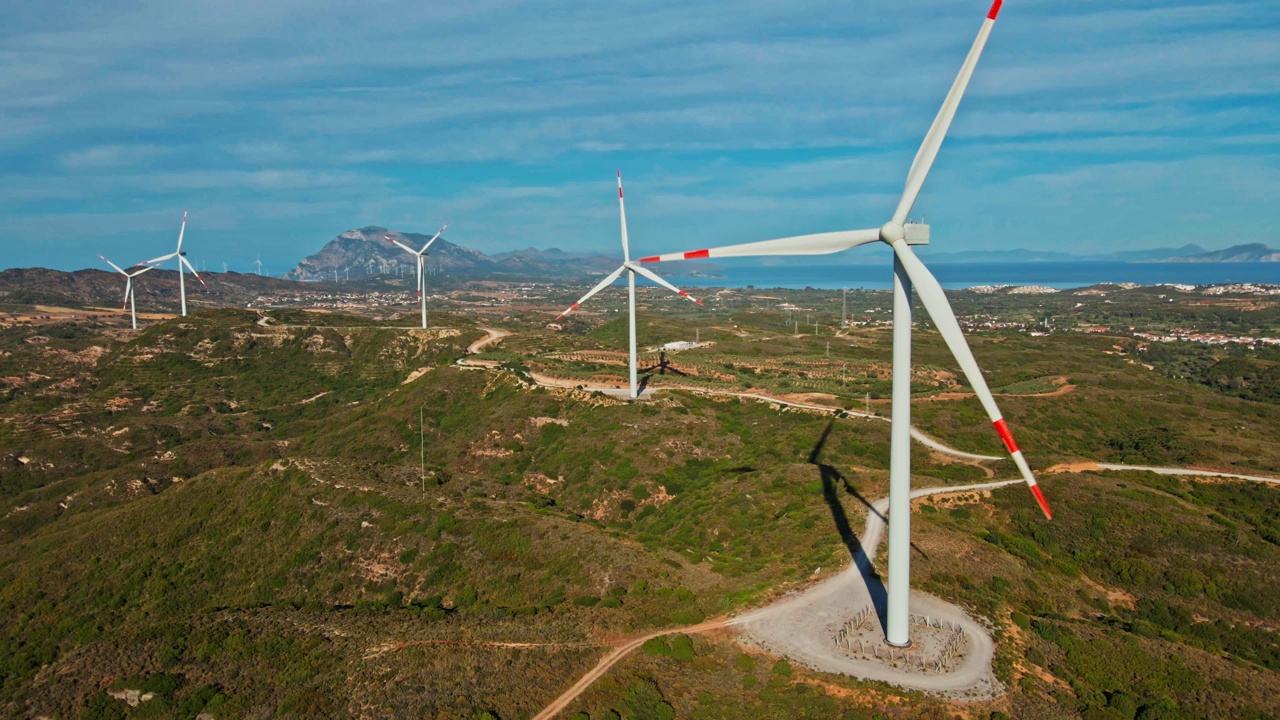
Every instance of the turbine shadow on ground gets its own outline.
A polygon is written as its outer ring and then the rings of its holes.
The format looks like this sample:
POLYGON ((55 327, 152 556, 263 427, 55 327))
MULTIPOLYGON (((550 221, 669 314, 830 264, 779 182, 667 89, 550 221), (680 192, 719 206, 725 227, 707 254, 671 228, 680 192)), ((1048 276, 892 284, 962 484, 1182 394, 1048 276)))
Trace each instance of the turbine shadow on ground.
MULTIPOLYGON (((820 462, 820 455, 835 424, 834 418, 828 422, 807 461, 818 468, 821 476, 824 502, 828 505, 838 532, 856 565, 867 587, 883 631, 887 631, 887 592, 871 558, 867 556, 860 539, 854 533, 839 497, 837 483, 843 486, 844 491, 864 505, 868 512, 876 516, 887 525, 889 519, 860 493, 836 467, 820 462)), ((912 541, 911 548, 927 559, 927 555, 912 541)))
POLYGON ((834 426, 834 419, 827 424, 809 456, 808 462, 819 469, 822 482, 823 498, 832 515, 833 521, 842 541, 848 550, 864 581, 881 625, 882 631, 887 631, 887 591, 870 557, 866 554, 860 540, 852 529, 838 494, 837 483, 842 484, 848 492, 864 504, 869 512, 877 514, 884 520, 884 516, 851 487, 840 471, 833 466, 820 461, 821 453, 834 426))

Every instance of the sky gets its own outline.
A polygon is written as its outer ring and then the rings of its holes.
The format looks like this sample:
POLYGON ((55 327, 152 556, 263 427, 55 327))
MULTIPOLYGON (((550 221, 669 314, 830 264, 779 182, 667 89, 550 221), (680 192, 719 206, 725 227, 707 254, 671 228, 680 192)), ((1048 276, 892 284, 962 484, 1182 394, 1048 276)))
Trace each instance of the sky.
MULTIPOLYGON (((248 271, 257 255, 277 275, 346 229, 372 225, 427 234, 449 219, 448 240, 490 253, 531 246, 619 253, 615 168, 624 173, 632 251, 647 254, 883 224, 892 212, 912 158, 988 10, 989 0, 760 1, 466 2, 211 0, 200 2, 7 2, 0 30, 0 267, 39 266, 67 269, 101 265, 98 252, 124 264, 171 252, 184 208, 190 211, 186 248, 199 267, 248 271)), ((933 251, 1025 248, 1091 253, 1198 243, 1212 249, 1254 241, 1280 246, 1280 4, 1272 0, 1212 3, 1069 0, 1007 0, 959 113, 913 213, 931 223, 933 251)))

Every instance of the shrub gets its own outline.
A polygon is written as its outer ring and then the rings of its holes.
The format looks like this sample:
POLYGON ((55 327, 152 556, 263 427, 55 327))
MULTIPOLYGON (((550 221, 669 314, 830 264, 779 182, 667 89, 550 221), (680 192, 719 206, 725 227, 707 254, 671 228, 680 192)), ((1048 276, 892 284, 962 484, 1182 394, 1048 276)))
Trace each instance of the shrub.
POLYGON ((671 656, 679 660, 688 661, 692 660, 695 654, 693 643, 691 638, 687 635, 683 634, 679 634, 674 637, 671 644, 671 656))
POLYGON ((657 637, 647 640, 641 647, 642 651, 647 654, 668 657, 672 655, 672 649, 662 637, 657 637))

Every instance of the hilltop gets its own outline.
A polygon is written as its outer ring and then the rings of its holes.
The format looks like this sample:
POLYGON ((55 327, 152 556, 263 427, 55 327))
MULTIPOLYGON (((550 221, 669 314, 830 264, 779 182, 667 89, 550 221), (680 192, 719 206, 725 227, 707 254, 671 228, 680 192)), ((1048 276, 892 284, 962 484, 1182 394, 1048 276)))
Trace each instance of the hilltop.
MULTIPOLYGON (((618 265, 619 259, 589 254, 567 252, 554 248, 544 250, 531 247, 490 256, 477 250, 456 245, 442 236, 429 248, 426 266, 429 274, 445 273, 458 276, 479 277, 503 276, 513 278, 576 278, 591 274, 611 271, 618 265)), ((386 240, 388 235, 413 248, 420 248, 430 240, 430 235, 396 232, 377 225, 346 231, 327 243, 320 251, 304 259, 284 277, 289 279, 310 282, 345 278, 356 279, 416 272, 414 257, 386 240)))

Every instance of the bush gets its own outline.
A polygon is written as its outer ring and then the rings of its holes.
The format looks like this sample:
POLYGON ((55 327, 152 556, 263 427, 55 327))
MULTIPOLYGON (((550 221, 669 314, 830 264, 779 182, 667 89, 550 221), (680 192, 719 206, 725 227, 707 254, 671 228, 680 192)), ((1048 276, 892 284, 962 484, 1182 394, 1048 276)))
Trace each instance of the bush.
POLYGON ((782 677, 791 677, 793 672, 790 664, 784 659, 780 659, 772 666, 772 674, 782 677))
POLYGON ((656 684, 650 680, 637 680, 627 690, 623 699, 624 716, 629 720, 674 720, 675 714, 673 706, 666 702, 656 684))
POLYGON ((672 649, 662 637, 657 637, 647 640, 640 648, 647 654, 667 657, 672 655, 672 649))
POLYGON ((695 654, 692 638, 684 634, 678 634, 672 641, 671 645, 672 651, 671 650, 672 657, 679 660, 688 661, 692 660, 695 654))

